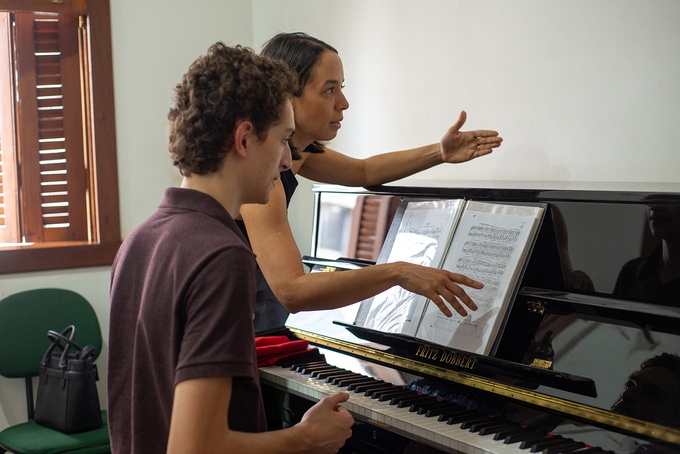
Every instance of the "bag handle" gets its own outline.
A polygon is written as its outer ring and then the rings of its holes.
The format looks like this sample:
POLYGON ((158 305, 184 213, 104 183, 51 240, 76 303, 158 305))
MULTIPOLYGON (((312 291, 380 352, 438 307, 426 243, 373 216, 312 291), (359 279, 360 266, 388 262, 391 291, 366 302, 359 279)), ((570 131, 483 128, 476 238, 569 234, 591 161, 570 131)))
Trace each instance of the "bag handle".
POLYGON ((62 343, 67 344, 67 349, 69 345, 79 352, 83 348, 72 339, 75 337, 76 329, 74 325, 69 325, 65 330, 60 333, 52 330, 49 330, 47 334, 48 338, 52 339, 53 343, 62 343), (65 335, 70 329, 71 333, 67 338, 65 335))
POLYGON ((66 357, 70 348, 72 348, 77 352, 82 354, 83 348, 73 341, 76 331, 75 325, 69 325, 60 333, 52 330, 48 330, 47 335, 52 341, 52 343, 43 356, 42 361, 43 366, 47 364, 52 353, 58 344, 62 349, 62 353, 60 358, 59 367, 64 369, 66 366, 66 357), (66 346, 60 346, 63 342, 66 346))

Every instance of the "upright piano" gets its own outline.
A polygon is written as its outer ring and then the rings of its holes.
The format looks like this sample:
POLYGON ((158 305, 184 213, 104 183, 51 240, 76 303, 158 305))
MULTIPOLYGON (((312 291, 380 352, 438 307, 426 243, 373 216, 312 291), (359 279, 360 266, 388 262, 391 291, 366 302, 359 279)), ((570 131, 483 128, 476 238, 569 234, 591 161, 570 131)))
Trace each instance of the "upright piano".
POLYGON ((311 272, 337 271, 374 264, 399 199, 467 199, 515 204, 540 204, 547 209, 513 295, 509 312, 489 355, 480 355, 353 326, 352 311, 318 311, 289 324, 285 332, 291 339, 304 339, 318 348, 318 357, 287 361, 259 369, 271 427, 297 423, 305 410, 326 395, 342 390, 351 393, 345 406, 356 418, 353 434, 342 453, 480 453, 559 452, 679 453, 680 445, 680 184, 564 184, 470 182, 457 186, 428 181, 427 186, 387 185, 363 189, 316 184, 313 188, 315 204, 312 249, 306 260, 311 272))

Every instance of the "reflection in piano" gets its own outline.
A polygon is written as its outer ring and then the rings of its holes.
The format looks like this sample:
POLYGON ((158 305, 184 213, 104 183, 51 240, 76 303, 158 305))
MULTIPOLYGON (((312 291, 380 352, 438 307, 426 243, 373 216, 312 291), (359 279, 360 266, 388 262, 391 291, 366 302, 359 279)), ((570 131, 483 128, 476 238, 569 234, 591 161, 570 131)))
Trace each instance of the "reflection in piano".
MULTIPOLYGON (((318 246, 331 244, 324 209, 342 199, 384 198, 384 206, 394 206, 399 197, 465 198, 498 202, 545 203, 548 209, 514 297, 507 322, 497 337, 492 355, 482 356, 353 326, 344 312, 340 318, 332 311, 312 313, 289 325, 288 336, 305 339, 320 347, 319 363, 267 367, 260 370, 271 426, 295 423, 308 407, 325 395, 343 389, 352 394, 346 406, 358 420, 344 453, 461 452, 469 453, 558 452, 680 453, 680 269, 678 262, 680 222, 680 184, 639 189, 600 185, 596 190, 572 185, 542 189, 517 183, 511 188, 496 188, 491 183, 469 187, 376 187, 369 190, 315 185, 316 204, 312 268, 366 266, 343 257, 356 257, 356 244, 332 249, 318 246)), ((338 232, 336 223, 332 235, 359 239, 362 232, 338 232)), ((342 223, 351 229, 361 225, 354 218, 342 223)), ((386 217, 395 210, 382 210, 386 217)), ((381 244, 379 235, 371 241, 381 244)))

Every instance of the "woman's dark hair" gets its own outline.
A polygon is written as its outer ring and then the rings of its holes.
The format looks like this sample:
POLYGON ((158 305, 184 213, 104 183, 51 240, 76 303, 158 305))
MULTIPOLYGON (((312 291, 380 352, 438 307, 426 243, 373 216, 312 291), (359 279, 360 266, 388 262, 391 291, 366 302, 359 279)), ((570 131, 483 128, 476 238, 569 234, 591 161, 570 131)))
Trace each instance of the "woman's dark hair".
MULTIPOLYGON (((312 72, 318 63, 323 52, 330 51, 338 54, 337 50, 328 44, 303 32, 294 32, 292 33, 280 33, 271 38, 264 46, 261 55, 285 61, 298 75, 298 90, 295 94, 296 98, 302 96, 303 91, 311 76, 312 72)), ((304 150, 315 153, 323 152, 324 146, 319 142, 315 141, 304 150)), ((299 155, 293 149, 293 159, 300 159, 299 155)))
POLYGON ((219 41, 209 48, 207 54, 198 58, 191 66, 175 89, 175 105, 170 111, 169 151, 175 165, 183 176, 207 174, 218 170, 228 151, 233 145, 234 138, 233 133, 239 121, 247 120, 252 123, 259 139, 264 141, 270 127, 281 121, 284 106, 287 99, 298 91, 296 76, 287 65, 280 61, 257 55, 250 49, 241 46, 229 47, 219 41))

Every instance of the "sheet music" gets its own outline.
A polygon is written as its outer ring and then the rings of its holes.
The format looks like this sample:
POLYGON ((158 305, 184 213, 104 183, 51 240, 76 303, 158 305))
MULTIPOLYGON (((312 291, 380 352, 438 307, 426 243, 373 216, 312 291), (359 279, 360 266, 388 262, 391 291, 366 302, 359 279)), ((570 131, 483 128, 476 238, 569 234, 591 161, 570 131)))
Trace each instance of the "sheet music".
MULTIPOLYGON (((401 209, 404 217, 396 218, 391 227, 377 263, 388 263, 402 261, 427 266, 440 267, 447 246, 465 202, 464 200, 428 200, 426 201, 402 201, 401 209)), ((425 302, 415 294, 397 286, 395 286, 363 302, 356 320, 357 325, 386 332, 414 335, 425 302)))
POLYGON ((467 317, 463 318, 456 314, 450 318, 445 317, 434 303, 429 301, 422 318, 416 337, 442 345, 475 353, 488 354, 503 322, 505 313, 523 265, 544 208, 533 206, 507 205, 470 201, 460 221, 443 264, 444 269, 468 276, 485 284, 483 289, 464 288, 478 307, 478 311, 469 312, 467 317))

